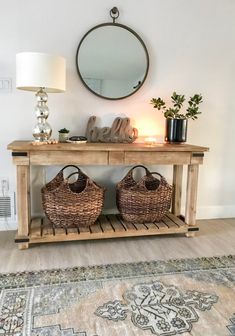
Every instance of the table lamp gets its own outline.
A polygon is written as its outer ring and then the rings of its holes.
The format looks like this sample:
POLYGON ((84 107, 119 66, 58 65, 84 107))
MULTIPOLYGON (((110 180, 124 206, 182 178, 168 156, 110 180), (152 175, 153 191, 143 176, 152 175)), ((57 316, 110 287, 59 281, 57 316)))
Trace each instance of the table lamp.
POLYGON ((47 104, 47 98, 48 100, 47 92, 52 93, 59 93, 65 91, 66 71, 66 62, 63 57, 51 55, 43 53, 27 52, 23 52, 16 55, 16 88, 28 91, 36 91, 37 104, 35 108, 37 123, 33 129, 33 135, 36 142, 44 142, 50 138, 52 131, 51 127, 47 121, 49 110, 47 104))

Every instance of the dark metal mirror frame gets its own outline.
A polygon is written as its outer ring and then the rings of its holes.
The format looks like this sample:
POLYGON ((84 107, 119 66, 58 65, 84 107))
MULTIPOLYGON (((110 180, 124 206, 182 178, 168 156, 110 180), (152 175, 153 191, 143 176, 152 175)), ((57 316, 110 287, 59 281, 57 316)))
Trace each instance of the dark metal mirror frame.
POLYGON ((110 15, 113 19, 113 23, 105 23, 97 25, 92 28, 84 35, 79 44, 77 49, 76 56, 76 64, 77 72, 82 82, 89 91, 90 91, 97 96, 108 100, 118 100, 126 98, 132 95, 138 91, 142 86, 146 79, 148 73, 149 67, 149 55, 146 47, 145 44, 138 34, 133 30, 127 26, 122 24, 116 23, 115 21, 118 17, 119 16, 119 12, 114 12, 116 11, 116 7, 115 7, 110 11, 110 15), (83 79, 79 69, 78 62, 78 56, 80 48, 85 38, 94 30, 105 26, 117 26, 121 28, 125 29, 131 33, 138 39, 142 46, 145 52, 146 56, 147 65, 145 75, 141 83, 137 83, 136 90, 126 96, 115 98, 106 97, 99 94, 94 91, 87 85, 83 79), (117 16, 112 16, 112 14, 114 14, 117 16))

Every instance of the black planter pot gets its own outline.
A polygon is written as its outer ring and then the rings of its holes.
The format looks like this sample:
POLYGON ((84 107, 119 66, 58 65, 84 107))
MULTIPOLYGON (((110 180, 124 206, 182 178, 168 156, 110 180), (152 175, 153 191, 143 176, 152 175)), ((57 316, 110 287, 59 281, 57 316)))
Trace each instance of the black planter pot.
POLYGON ((166 120, 165 137, 165 141, 169 143, 179 143, 186 142, 187 138, 187 119, 173 119, 167 118, 166 120))

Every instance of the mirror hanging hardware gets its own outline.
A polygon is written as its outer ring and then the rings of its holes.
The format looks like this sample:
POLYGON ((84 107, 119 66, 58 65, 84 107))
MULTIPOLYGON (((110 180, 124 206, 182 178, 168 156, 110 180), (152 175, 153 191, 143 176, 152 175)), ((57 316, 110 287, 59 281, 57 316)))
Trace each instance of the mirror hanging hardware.
POLYGON ((138 82, 134 87, 133 85, 133 89, 137 89, 142 83, 143 82, 139 81, 138 82))
POLYGON ((119 11, 117 7, 113 7, 110 11, 110 15, 112 19, 114 24, 117 22, 115 22, 119 16, 119 11))

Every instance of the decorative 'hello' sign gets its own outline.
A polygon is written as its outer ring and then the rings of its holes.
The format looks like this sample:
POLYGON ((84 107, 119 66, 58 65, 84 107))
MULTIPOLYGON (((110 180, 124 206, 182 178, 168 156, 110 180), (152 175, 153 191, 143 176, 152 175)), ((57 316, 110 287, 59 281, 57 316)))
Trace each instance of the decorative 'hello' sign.
POLYGON ((88 142, 93 142, 116 143, 131 143, 135 141, 138 137, 138 130, 130 125, 130 118, 125 118, 117 117, 113 122, 112 127, 99 127, 95 126, 96 120, 96 116, 91 116, 88 121, 85 135, 88 142))

